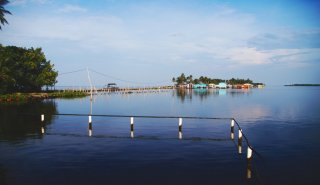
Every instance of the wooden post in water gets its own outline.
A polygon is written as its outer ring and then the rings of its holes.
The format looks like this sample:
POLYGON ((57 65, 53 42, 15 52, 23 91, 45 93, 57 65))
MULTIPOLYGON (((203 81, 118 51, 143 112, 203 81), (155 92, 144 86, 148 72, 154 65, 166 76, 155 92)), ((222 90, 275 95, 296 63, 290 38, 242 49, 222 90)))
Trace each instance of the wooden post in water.
POLYGON ((239 129, 238 140, 238 153, 241 154, 242 152, 242 129, 239 129))
POLYGON ((182 132, 182 118, 179 118, 179 132, 182 132))
POLYGON ((135 130, 134 129, 134 117, 131 117, 130 119, 131 131, 135 130))
POLYGON ((88 128, 90 138, 92 135, 92 118, 90 114, 88 118, 89 118, 89 123, 88 128))
POLYGON ((235 122, 233 118, 231 121, 231 136, 230 136, 233 141, 234 138, 234 126, 235 122))
POLYGON ((44 134, 45 133, 44 126, 44 114, 41 114, 41 133, 44 134))
POLYGON ((238 134, 238 139, 242 139, 242 129, 239 129, 238 134))
POLYGON ((250 160, 252 159, 252 148, 251 150, 250 146, 248 146, 247 151, 247 159, 250 160))

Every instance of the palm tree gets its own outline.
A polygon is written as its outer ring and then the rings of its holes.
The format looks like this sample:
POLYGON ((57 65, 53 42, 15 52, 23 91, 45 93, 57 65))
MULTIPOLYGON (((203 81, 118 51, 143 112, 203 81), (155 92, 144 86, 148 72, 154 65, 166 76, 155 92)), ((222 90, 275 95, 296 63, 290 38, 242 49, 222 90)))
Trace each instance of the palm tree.
POLYGON ((0 24, 1 22, 0 26, 0 30, 2 29, 1 24, 4 25, 4 24, 8 24, 7 20, 4 18, 4 15, 7 14, 11 14, 11 12, 7 11, 9 10, 4 9, 4 5, 5 5, 10 2, 7 0, 0 0, 0 24))

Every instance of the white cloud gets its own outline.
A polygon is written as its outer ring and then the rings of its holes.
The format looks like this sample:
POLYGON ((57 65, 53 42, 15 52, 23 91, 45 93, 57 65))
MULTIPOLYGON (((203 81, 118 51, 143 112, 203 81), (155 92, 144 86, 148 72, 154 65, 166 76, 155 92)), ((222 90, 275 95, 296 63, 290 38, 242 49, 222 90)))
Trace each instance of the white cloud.
POLYGON ((320 60, 319 52, 320 54, 320 48, 316 48, 294 49, 280 49, 258 50, 256 48, 244 47, 240 48, 233 48, 222 53, 221 52, 221 56, 223 56, 227 59, 231 61, 235 65, 255 65, 278 64, 287 64, 291 67, 300 67, 307 64, 309 62, 320 60))
POLYGON ((11 0, 9 4, 7 5, 11 6, 15 6, 24 5, 26 4, 28 0, 11 0))
MULTIPOLYGON (((256 28, 255 16, 238 12, 228 7, 219 7, 206 16, 194 13, 180 11, 175 11, 163 13, 155 13, 150 8, 145 11, 140 7, 137 12, 128 12, 132 17, 98 14, 94 15, 90 14, 73 16, 69 14, 54 14, 43 16, 32 16, 20 17, 16 15, 9 18, 10 26, 6 28, 0 36, 2 40, 9 40, 18 46, 37 42, 39 47, 45 42, 52 46, 53 51, 57 45, 64 46, 68 50, 77 53, 80 48, 87 50, 87 55, 100 54, 100 56, 114 55, 123 60, 130 58, 130 62, 152 63, 167 65, 180 64, 193 66, 200 65, 210 68, 220 66, 238 68, 252 66, 274 64, 289 64, 293 66, 304 64, 311 60, 319 59, 319 49, 279 48, 263 48, 247 43, 258 35, 263 35, 260 30, 256 28)), ((89 12, 85 8, 70 4, 62 7, 59 12, 63 13, 80 12, 78 13, 89 12)), ((278 34, 263 36, 268 39, 277 38, 278 34)))
POLYGON ((26 5, 28 3, 43 4, 45 4, 52 1, 53 0, 10 0, 9 6, 17 6, 26 5))
POLYGON ((58 10, 58 12, 65 13, 77 12, 82 13, 87 12, 87 9, 84 8, 77 5, 74 5, 68 4, 66 5, 65 5, 61 8, 58 10))

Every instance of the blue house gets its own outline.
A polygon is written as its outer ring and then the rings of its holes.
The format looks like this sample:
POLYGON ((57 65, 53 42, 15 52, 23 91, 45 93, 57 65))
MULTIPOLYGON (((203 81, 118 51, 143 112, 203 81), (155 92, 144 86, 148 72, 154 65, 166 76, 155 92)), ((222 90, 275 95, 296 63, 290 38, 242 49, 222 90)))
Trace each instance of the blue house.
POLYGON ((202 83, 201 84, 197 84, 193 85, 193 87, 194 89, 207 88, 207 85, 202 83))
POLYGON ((221 89, 226 89, 227 88, 227 84, 223 82, 219 83, 217 87, 221 89))

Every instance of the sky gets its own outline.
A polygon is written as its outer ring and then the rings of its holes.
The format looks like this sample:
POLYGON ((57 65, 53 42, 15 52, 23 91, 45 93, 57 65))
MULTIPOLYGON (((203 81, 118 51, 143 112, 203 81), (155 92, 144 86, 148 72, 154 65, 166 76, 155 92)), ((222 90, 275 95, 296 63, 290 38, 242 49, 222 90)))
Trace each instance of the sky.
POLYGON ((262 82, 268 85, 280 85, 298 83, 320 83, 320 1, 304 0, 265 0, 253 1, 235 0, 231 1, 215 0, 117 0, 12 0, 4 7, 13 14, 5 16, 10 25, 5 25, 0 33, 0 43, 5 46, 12 45, 28 48, 32 47, 36 48, 41 47, 47 58, 55 65, 55 69, 59 71, 58 86, 79 86, 88 85, 87 68, 94 85, 99 86, 114 82, 122 86, 135 86, 172 85, 171 79, 183 73, 197 78, 201 76, 226 79, 235 78, 249 78, 256 82, 262 82))

